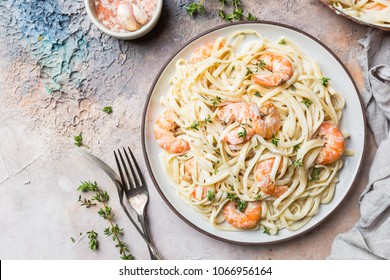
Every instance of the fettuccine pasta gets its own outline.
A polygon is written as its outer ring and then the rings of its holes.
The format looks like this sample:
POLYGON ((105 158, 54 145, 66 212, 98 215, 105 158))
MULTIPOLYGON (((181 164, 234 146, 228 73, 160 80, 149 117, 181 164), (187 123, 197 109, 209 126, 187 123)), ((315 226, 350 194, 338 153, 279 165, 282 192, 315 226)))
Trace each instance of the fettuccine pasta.
POLYGON ((176 71, 170 81, 169 92, 160 99, 165 110, 156 121, 154 132, 157 141, 162 148, 161 163, 182 200, 218 229, 225 230, 253 230, 260 229, 270 234, 276 234, 280 229, 297 230, 304 226, 317 212, 320 205, 331 202, 338 181, 337 174, 343 164, 341 157, 344 151, 344 138, 338 127, 344 105, 344 98, 332 87, 330 79, 323 76, 317 63, 311 59, 288 38, 283 38, 278 42, 272 42, 252 30, 238 32, 227 38, 221 37, 197 49, 189 59, 179 59, 176 64, 176 71))

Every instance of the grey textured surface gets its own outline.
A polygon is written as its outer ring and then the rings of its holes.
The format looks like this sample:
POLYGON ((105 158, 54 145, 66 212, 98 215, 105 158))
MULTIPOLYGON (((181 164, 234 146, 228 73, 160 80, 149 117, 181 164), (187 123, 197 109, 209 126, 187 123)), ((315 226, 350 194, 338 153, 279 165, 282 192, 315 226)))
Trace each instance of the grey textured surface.
MULTIPOLYGON (((73 136, 82 131, 85 143, 93 153, 114 167, 113 149, 128 145, 134 150, 149 183, 150 201, 148 208, 152 236, 156 246, 167 259, 323 259, 329 255, 332 242, 337 234, 348 230, 359 218, 358 197, 367 183, 368 169, 376 149, 374 141, 369 137, 366 157, 357 182, 343 204, 321 225, 303 236, 281 244, 266 246, 240 246, 217 241, 198 232, 179 219, 162 200, 148 177, 141 150, 141 117, 147 93, 155 76, 168 58, 191 38, 211 27, 224 23, 214 14, 218 7, 217 1, 205 0, 212 11, 195 19, 190 19, 183 10, 184 0, 164 1, 163 13, 157 26, 145 37, 132 41, 119 41, 100 33, 87 17, 81 0, 69 1, 28 1, 0 1, 0 89, 0 162, 0 259, 118 259, 118 254, 110 238, 100 235, 101 246, 99 251, 93 253, 88 249, 86 237, 73 247, 70 237, 76 238, 92 228, 102 233, 106 224, 93 210, 80 208, 76 189, 81 180, 95 180, 112 195, 111 205, 117 214, 118 224, 125 228, 124 239, 137 259, 148 259, 148 253, 145 245, 122 213, 117 201, 114 187, 100 170, 73 151, 73 136), (110 116, 102 112, 102 108, 110 104, 115 111, 110 116)), ((350 70, 360 88, 365 87, 357 58, 363 51, 357 42, 369 29, 336 15, 317 0, 285 1, 264 0, 260 1, 243 1, 245 8, 261 20, 277 21, 299 28, 318 38, 337 54, 350 70)))

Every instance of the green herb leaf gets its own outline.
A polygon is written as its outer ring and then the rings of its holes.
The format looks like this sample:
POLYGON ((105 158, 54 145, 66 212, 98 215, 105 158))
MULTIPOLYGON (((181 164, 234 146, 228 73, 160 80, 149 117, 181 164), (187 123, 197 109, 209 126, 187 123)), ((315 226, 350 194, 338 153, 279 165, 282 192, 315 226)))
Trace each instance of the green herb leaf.
POLYGON ((306 98, 303 98, 303 101, 300 102, 303 103, 308 107, 313 103, 312 101, 306 98))
POLYGON ((195 121, 191 124, 190 129, 199 131, 199 123, 196 121, 195 121))
POLYGON ((271 235, 270 230, 269 228, 264 226, 264 228, 263 233, 269 235, 271 235))
POLYGON ((328 81, 331 80, 330 78, 326 77, 322 77, 321 79, 321 83, 323 86, 327 86, 328 85, 328 81))
POLYGON ((296 152, 300 149, 300 144, 298 144, 294 146, 293 151, 296 152))
POLYGON ((97 238, 98 234, 93 230, 87 232, 87 236, 89 240, 89 244, 88 242, 89 248, 93 251, 94 251, 98 249, 99 245, 97 238))
POLYGON ((302 167, 303 166, 302 161, 302 159, 299 159, 295 161, 291 164, 294 166, 297 167, 302 167))
POLYGON ((198 3, 190 3, 189 5, 185 7, 187 14, 193 17, 200 13, 204 13, 205 12, 205 8, 202 4, 198 3))
POLYGON ((99 188, 96 181, 92 183, 91 181, 82 181, 80 186, 78 187, 77 191, 87 192, 90 191, 97 191, 99 188))
POLYGON ((221 97, 217 96, 213 99, 211 99, 213 106, 215 106, 221 102, 221 97))
POLYGON ((246 16, 246 19, 249 21, 253 21, 257 20, 257 17, 251 14, 252 13, 247 13, 249 14, 246 16))
POLYGON ((290 87, 290 88, 292 91, 296 91, 296 87, 292 84, 290 87))
POLYGON ((244 212, 246 208, 248 203, 246 201, 242 201, 240 199, 237 203, 237 207, 240 212, 244 212))
POLYGON ((233 19, 238 21, 243 19, 244 15, 243 12, 244 12, 242 8, 235 8, 232 13, 233 19))
POLYGON ((252 70, 250 70, 247 66, 246 70, 247 68, 246 76, 252 75, 253 74, 252 70))
POLYGON ((81 133, 78 135, 74 136, 74 144, 79 147, 83 145, 82 141, 83 141, 82 133, 81 133))
POLYGON ((247 130, 243 127, 242 126, 243 130, 239 132, 238 133, 238 137, 244 139, 245 139, 245 138, 247 135, 247 130))
MULTIPOLYGON (((235 201, 233 200, 237 197, 232 193, 228 193, 228 194, 227 198, 231 201, 235 201)), ((233 188, 233 186, 231 185, 232 190, 233 188)))
POLYGON ((208 117, 204 119, 205 123, 207 124, 208 123, 212 123, 212 121, 210 115, 208 115, 208 117))
POLYGON ((311 180, 309 181, 314 181, 319 180, 320 168, 318 168, 314 167, 311 174, 311 180))
POLYGON ((259 68, 264 69, 265 66, 267 65, 265 61, 264 60, 260 60, 258 64, 257 65, 259 68))
POLYGON ((263 194, 259 193, 255 196, 255 200, 257 201, 261 199, 262 195, 263 194))
POLYGON ((258 97, 261 97, 261 95, 257 90, 254 95, 258 97))
POLYGON ((106 114, 110 114, 114 111, 113 110, 111 106, 107 106, 103 108, 103 112, 108 113, 106 114))
POLYGON ((280 40, 279 40, 278 44, 285 45, 287 45, 287 43, 285 39, 283 38, 280 40))
POLYGON ((214 191, 210 191, 209 189, 207 196, 207 198, 210 202, 211 201, 213 200, 215 196, 215 192, 214 191))
POLYGON ((280 139, 279 138, 275 138, 273 134, 272 138, 272 142, 277 148, 278 144, 278 143, 280 139))

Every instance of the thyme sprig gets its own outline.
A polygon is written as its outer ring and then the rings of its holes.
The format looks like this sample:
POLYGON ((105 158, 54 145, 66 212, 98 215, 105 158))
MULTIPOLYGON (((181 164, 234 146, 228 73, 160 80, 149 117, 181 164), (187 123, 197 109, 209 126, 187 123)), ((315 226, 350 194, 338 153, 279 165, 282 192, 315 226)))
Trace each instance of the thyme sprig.
POLYGON ((87 236, 89 240, 89 242, 88 244, 90 249, 93 251, 97 250, 99 246, 99 243, 97 239, 98 233, 97 233, 93 230, 87 232, 87 236))
MULTIPOLYGON (((218 16, 224 20, 231 22, 232 21, 248 20, 251 21, 257 20, 256 16, 250 13, 245 16, 243 7, 242 6, 241 0, 218 0, 221 4, 221 5, 217 12, 218 16), (230 12, 227 11, 230 10, 230 12)), ((204 0, 199 0, 199 2, 192 1, 184 8, 189 16, 194 17, 201 13, 205 13, 206 9, 204 4, 204 0)))
MULTIPOLYGON (((81 206, 85 206, 87 208, 97 205, 97 202, 101 204, 102 206, 98 211, 99 216, 108 221, 110 225, 104 231, 105 236, 112 236, 113 241, 116 242, 115 247, 119 248, 120 258, 126 260, 130 260, 135 259, 129 251, 128 245, 120 239, 120 235, 123 235, 123 228, 119 228, 117 224, 114 225, 114 219, 115 215, 112 210, 112 208, 108 206, 109 196, 106 191, 101 190, 96 182, 85 181, 80 184, 77 190, 84 193, 89 192, 95 192, 91 199, 82 198, 80 194, 79 199, 80 203, 81 201, 81 206)), ((92 250, 96 250, 98 247, 97 236, 98 234, 92 230, 93 231, 87 232, 89 240, 89 246, 92 250)))

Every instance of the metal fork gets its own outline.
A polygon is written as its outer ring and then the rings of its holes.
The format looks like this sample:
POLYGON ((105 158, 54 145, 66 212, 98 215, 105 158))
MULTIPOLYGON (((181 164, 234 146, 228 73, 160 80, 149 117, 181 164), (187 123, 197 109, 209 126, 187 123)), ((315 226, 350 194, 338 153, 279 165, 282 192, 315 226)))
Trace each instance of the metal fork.
MULTIPOLYGON (((147 187, 138 164, 132 152, 128 146, 128 154, 125 148, 123 148, 124 157, 119 148, 114 154, 117 165, 121 179, 122 185, 124 189, 125 194, 129 203, 136 212, 143 231, 146 237, 152 242, 151 240, 147 222, 147 217, 145 211, 149 196, 147 187), (127 160, 125 162, 124 158, 127 160), (118 158, 117 153, 119 156, 118 158)), ((153 259, 153 253, 149 250, 151 258, 153 259)))
POLYGON ((103 170, 110 178, 114 183, 116 187, 119 196, 120 204, 128 218, 146 243, 147 243, 149 250, 153 255, 153 259, 158 260, 162 260, 164 259, 158 251, 150 241, 148 237, 143 233, 132 217, 129 213, 126 207, 123 202, 124 192, 124 188, 119 177, 112 168, 111 168, 104 162, 95 156, 80 148, 77 148, 76 151, 80 153, 87 158, 93 162, 103 170))

